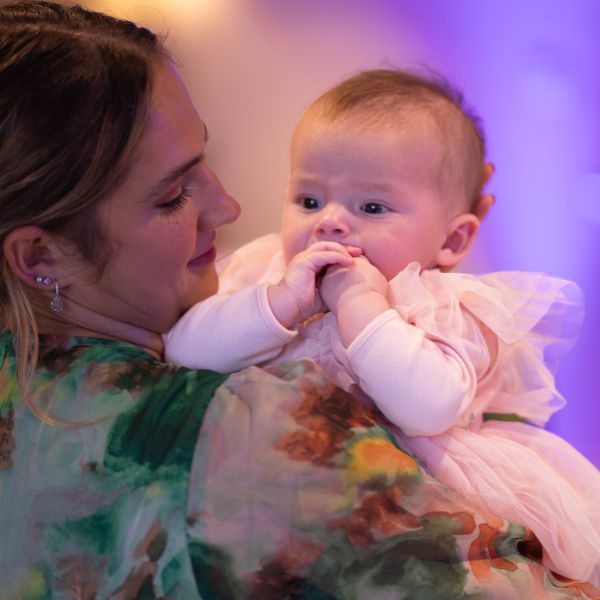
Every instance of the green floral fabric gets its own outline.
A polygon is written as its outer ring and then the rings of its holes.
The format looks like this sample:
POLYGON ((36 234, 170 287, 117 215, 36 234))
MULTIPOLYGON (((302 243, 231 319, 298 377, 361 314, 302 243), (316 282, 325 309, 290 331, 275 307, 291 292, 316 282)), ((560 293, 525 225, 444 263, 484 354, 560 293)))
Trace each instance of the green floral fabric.
POLYGON ((29 403, 58 422, 51 426, 35 415, 22 397, 16 382, 14 351, 9 333, 0 337, 0 600, 83 599, 334 599, 482 599, 599 598, 598 591, 584 583, 562 580, 541 567, 539 542, 525 528, 482 513, 432 479, 365 407, 328 383, 321 371, 310 362, 288 363, 269 371, 253 368, 231 375, 176 368, 156 361, 136 347, 116 341, 83 338, 43 339, 39 368, 29 391, 29 403))

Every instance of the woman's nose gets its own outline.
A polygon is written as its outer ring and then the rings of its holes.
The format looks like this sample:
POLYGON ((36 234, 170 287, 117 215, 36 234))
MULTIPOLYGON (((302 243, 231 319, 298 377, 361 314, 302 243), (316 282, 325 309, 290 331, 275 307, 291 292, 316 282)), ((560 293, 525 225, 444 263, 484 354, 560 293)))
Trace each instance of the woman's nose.
POLYGON ((218 178, 214 175, 214 187, 209 210, 208 208, 199 220, 199 228, 212 229, 216 229, 226 224, 234 222, 239 217, 241 210, 240 206, 236 200, 226 192, 218 178))
POLYGON ((222 188, 223 193, 222 197, 223 219, 221 225, 231 223, 237 220, 241 212, 241 208, 239 203, 222 188))

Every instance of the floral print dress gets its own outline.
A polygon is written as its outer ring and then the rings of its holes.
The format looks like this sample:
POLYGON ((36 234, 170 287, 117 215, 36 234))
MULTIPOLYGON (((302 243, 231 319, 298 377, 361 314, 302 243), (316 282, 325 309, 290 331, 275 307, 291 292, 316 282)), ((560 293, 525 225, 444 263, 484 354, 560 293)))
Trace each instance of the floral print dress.
POLYGON ((16 382, 14 348, 7 332, 0 337, 0 600, 165 598, 189 600, 202 599, 486 599, 600 598, 600 593, 588 584, 559 578, 541 567, 539 542, 526 528, 484 513, 436 481, 410 454, 404 451, 375 414, 331 384, 311 361, 291 362, 268 370, 252 368, 230 375, 176 368, 155 360, 134 346, 117 341, 85 338, 43 339, 38 370, 28 391, 29 407, 16 382), (39 415, 56 420, 47 424, 39 415))

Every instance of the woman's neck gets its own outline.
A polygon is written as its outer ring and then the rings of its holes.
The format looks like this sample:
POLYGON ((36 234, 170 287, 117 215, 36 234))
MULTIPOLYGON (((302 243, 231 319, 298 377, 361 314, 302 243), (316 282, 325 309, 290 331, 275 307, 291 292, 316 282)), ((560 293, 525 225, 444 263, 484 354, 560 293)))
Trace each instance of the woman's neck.
POLYGON ((164 343, 160 333, 147 330, 134 325, 113 319, 77 305, 70 305, 69 311, 52 313, 44 309, 36 312, 36 318, 40 335, 77 336, 113 339, 134 344, 155 358, 162 360, 164 352, 164 343))

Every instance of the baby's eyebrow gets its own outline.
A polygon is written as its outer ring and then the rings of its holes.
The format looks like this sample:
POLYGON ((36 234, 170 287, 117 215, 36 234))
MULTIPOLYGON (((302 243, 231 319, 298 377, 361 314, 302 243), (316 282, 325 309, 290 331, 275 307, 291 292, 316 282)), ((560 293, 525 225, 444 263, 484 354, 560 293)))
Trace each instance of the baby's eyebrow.
POLYGON ((312 184, 316 185, 321 182, 321 178, 308 175, 296 175, 293 177, 293 181, 298 184, 312 184))
POLYGON ((359 190, 370 191, 382 192, 387 193, 393 193, 398 191, 396 186, 382 182, 378 181, 367 181, 363 182, 355 182, 354 187, 359 190))

